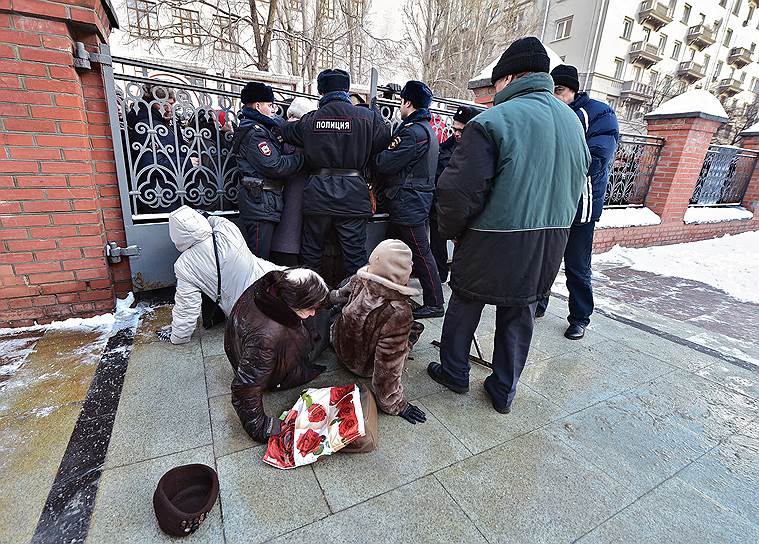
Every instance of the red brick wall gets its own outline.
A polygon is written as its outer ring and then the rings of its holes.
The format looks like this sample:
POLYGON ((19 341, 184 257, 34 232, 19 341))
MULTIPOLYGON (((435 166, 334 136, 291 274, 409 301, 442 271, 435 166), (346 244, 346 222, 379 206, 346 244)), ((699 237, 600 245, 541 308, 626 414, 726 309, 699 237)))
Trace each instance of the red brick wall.
MULTIPOLYGON (((757 162, 751 179, 743 200, 743 206, 755 213, 759 213, 759 162, 757 162)), ((744 134, 740 143, 741 147, 753 150, 759 152, 759 134, 744 134)))
POLYGON ((76 316, 88 316, 113 310, 116 292, 124 288, 130 274, 125 266, 109 267, 103 254, 106 239, 123 243, 124 235, 120 212, 113 154, 102 83, 98 67, 80 74, 74 70, 72 53, 76 40, 95 45, 103 40, 109 24, 101 6, 84 0, 74 2, 0 1, 0 204, 0 326, 22 326, 76 316))

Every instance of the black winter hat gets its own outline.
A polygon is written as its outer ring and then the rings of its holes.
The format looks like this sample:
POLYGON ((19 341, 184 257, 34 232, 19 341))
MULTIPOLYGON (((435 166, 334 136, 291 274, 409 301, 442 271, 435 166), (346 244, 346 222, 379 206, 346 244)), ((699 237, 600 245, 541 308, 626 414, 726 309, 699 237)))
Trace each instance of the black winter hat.
POLYGON ((482 110, 476 108, 472 106, 459 106, 459 107, 453 117, 453 121, 457 121, 465 124, 481 112, 482 110))
POLYGON ((508 75, 516 74, 524 72, 543 72, 548 73, 550 69, 550 59, 544 47, 538 38, 534 37, 526 37, 514 41, 504 52, 492 72, 491 81, 493 84, 498 80, 508 75))
POLYGON ((576 67, 562 64, 555 67, 550 73, 556 86, 560 85, 570 89, 577 93, 579 89, 579 79, 576 67))
POLYGON ((275 101, 272 87, 260 82, 248 82, 242 90, 240 95, 241 103, 246 104, 256 102, 273 102, 275 101))
POLYGON ((429 87, 423 82, 414 80, 410 80, 404 86, 400 93, 401 98, 410 102, 417 108, 428 108, 430 105, 432 100, 433 94, 429 87))
POLYGON ((319 94, 323 95, 335 91, 343 91, 348 92, 350 88, 350 74, 344 70, 338 69, 327 69, 319 73, 317 77, 317 87, 319 94))
POLYGON ((219 484, 217 474, 211 467, 201 464, 190 464, 173 468, 161 477, 153 497, 154 510, 160 527, 165 533, 175 536, 186 536, 196 531, 205 520, 216 502, 219 492, 219 484))

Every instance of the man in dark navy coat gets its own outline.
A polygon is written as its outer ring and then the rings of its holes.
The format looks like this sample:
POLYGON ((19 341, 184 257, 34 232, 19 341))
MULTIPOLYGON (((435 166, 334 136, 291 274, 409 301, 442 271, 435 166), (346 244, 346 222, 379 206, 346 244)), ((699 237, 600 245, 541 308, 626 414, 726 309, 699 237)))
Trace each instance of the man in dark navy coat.
MULTIPOLYGON (((583 338, 594 307, 591 279, 591 261, 594 227, 602 213, 609 174, 609 168, 613 161, 619 139, 619 126, 614 110, 607 104, 590 98, 586 92, 579 92, 579 81, 577 68, 567 65, 559 65, 550 72, 555 84, 554 95, 569 106, 577 114, 584 130, 587 145, 591 155, 591 164, 575 218, 570 230, 564 256, 564 264, 567 288, 569 292, 569 325, 565 333, 566 338, 576 340, 583 338)), ((536 317, 544 316, 549 300, 547 296, 538 302, 536 317)))
POLYGON ((303 196, 303 234, 301 253, 303 265, 319 272, 325 240, 331 228, 335 228, 342 251, 346 275, 353 275, 367 262, 366 243, 366 225, 373 212, 367 178, 367 174, 376 154, 387 147, 391 132, 378 111, 353 105, 349 94, 350 76, 345 70, 329 69, 318 74, 317 85, 320 97, 318 110, 306 114, 297 122, 282 126, 282 135, 286 141, 303 150, 308 176, 303 196))
POLYGON ((236 156, 241 179, 238 196, 241 223, 248 247, 256 256, 269 260, 271 243, 275 227, 279 223, 284 205, 283 196, 284 183, 302 168, 304 163, 302 154, 283 154, 283 139, 275 129, 284 121, 275 116, 276 109, 272 87, 259 82, 249 82, 241 92, 241 101, 244 105, 240 114, 240 124, 236 131, 232 149, 236 156))
POLYGON ((429 214, 434 193, 439 147, 438 141, 430 123, 431 117, 429 110, 433 94, 425 83, 411 80, 407 82, 400 94, 401 99, 400 108, 402 122, 393 134, 388 148, 377 155, 375 163, 377 173, 383 177, 383 189, 391 221, 401 240, 411 248, 413 256, 413 271, 422 285, 424 305, 413 312, 416 319, 442 317, 444 313, 442 288, 437 266, 431 251, 427 231, 429 214))

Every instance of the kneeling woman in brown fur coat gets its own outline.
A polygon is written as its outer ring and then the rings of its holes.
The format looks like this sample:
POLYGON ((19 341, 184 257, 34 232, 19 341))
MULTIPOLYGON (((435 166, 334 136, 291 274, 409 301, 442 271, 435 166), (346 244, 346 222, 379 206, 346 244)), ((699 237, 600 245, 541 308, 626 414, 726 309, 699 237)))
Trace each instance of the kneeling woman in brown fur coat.
POLYGON ((401 380, 404 365, 413 344, 418 338, 423 326, 413 321, 412 310, 409 299, 420 292, 407 286, 412 268, 412 251, 400 240, 385 240, 379 244, 371 254, 368 265, 364 267, 351 279, 349 300, 333 324, 331 331, 332 343, 339 360, 351 371, 359 376, 372 378, 372 387, 381 410, 392 415, 399 415, 413 424, 427 420, 424 412, 406 401, 401 380))

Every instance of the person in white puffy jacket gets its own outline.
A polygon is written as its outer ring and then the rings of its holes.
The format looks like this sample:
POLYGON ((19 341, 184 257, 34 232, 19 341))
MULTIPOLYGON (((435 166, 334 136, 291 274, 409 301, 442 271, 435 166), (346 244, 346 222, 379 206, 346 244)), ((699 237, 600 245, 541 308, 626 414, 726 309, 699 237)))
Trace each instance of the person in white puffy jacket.
POLYGON ((172 241, 181 253, 174 265, 177 282, 170 335, 165 330, 161 336, 168 337, 173 344, 181 344, 189 342, 201 312, 201 291, 215 301, 217 292, 217 273, 212 234, 215 233, 222 280, 220 305, 225 315, 229 315, 235 303, 243 292, 258 279, 270 271, 282 268, 256 256, 250 251, 240 230, 233 222, 221 217, 211 216, 206 219, 203 215, 187 206, 182 206, 169 215, 169 233, 172 241))

